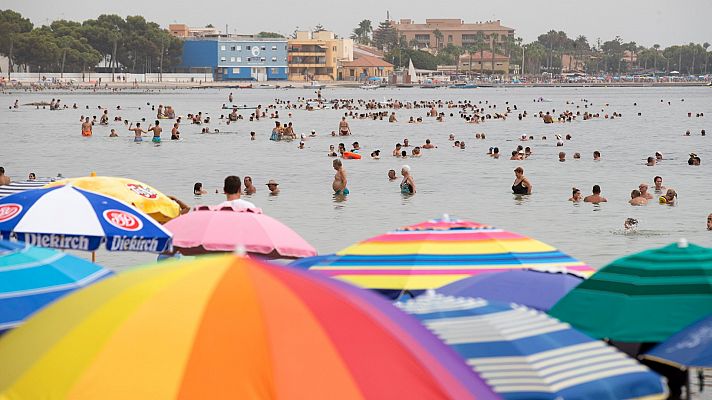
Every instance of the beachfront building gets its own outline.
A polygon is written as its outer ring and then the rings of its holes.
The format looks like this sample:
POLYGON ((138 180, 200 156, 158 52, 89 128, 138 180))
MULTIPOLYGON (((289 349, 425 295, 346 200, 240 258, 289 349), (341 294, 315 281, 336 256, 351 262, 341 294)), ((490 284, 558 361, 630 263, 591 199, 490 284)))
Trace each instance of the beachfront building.
MULTIPOLYGON (((481 71, 486 74, 490 74, 492 71, 492 62, 493 64, 492 52, 486 50, 481 52, 477 51, 470 54, 468 53, 460 56, 459 59, 458 68, 460 72, 469 72, 478 73, 481 71)), ((499 74, 508 75, 510 71, 509 57, 503 54, 495 53, 494 58, 494 70, 495 74, 499 74)))
POLYGON ((298 31, 295 38, 288 40, 288 56, 289 80, 317 81, 328 80, 336 80, 339 63, 353 61, 354 46, 352 39, 337 38, 333 32, 327 31, 314 32, 298 31))
POLYGON ((218 36, 220 35, 220 31, 216 28, 212 27, 190 27, 185 24, 169 24, 169 31, 173 36, 181 38, 197 37, 218 36))
POLYGON ((501 25, 500 20, 472 23, 466 23, 460 19, 426 19, 425 24, 419 24, 410 19, 403 19, 391 22, 400 36, 404 36, 409 43, 413 42, 418 49, 441 49, 450 44, 461 47, 476 46, 479 32, 484 35, 483 39, 486 44, 490 44, 494 41, 504 43, 508 36, 514 38, 514 29, 501 25))
POLYGON ((220 37, 188 38, 184 41, 182 65, 178 68, 178 72, 199 73, 211 73, 215 81, 245 80, 249 81, 286 80, 288 76, 287 53, 287 39, 271 38, 260 38, 252 36, 218 36, 220 37))
POLYGON ((338 76, 338 80, 357 81, 364 81, 370 78, 380 78, 387 79, 394 73, 394 65, 380 58, 371 56, 361 56, 351 61, 344 61, 339 69, 338 76))

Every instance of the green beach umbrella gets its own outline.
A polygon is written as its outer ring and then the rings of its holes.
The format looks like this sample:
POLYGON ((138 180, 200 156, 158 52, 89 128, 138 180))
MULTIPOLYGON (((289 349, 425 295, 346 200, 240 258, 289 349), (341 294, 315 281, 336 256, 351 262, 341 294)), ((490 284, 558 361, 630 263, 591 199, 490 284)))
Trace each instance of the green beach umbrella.
POLYGON ((629 255, 614 261, 601 269, 568 293, 550 310, 549 314, 568 323, 594 337, 624 342, 660 342, 694 322, 712 313, 712 249, 687 243, 684 238, 678 243, 629 255))

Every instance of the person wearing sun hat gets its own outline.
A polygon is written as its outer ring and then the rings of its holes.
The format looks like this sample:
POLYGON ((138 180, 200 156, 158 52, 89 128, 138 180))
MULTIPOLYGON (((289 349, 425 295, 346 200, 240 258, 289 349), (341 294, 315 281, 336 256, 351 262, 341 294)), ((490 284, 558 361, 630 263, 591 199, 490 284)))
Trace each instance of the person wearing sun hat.
POLYGON ((278 187, 279 184, 274 180, 269 180, 267 184, 266 182, 266 185, 270 191, 270 195, 275 195, 279 194, 280 191, 278 187))

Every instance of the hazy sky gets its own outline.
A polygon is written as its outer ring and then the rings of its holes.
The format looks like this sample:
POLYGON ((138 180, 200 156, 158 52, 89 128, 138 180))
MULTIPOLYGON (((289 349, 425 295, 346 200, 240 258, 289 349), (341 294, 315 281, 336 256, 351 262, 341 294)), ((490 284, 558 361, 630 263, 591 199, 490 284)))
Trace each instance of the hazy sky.
POLYGON ((173 0, 61 0, 0 0, 0 9, 13 9, 28 17, 37 25, 45 24, 55 19, 81 20, 95 17, 103 13, 114 13, 122 16, 141 15, 164 26, 177 22, 195 26, 203 26, 210 23, 223 30, 228 23, 230 32, 249 33, 273 30, 287 35, 297 27, 303 29, 312 27, 319 23, 343 36, 348 36, 361 19, 370 19, 376 27, 378 21, 385 20, 387 10, 393 19, 410 18, 422 23, 427 18, 461 18, 468 22, 498 19, 505 25, 516 29, 516 34, 528 42, 549 29, 563 30, 571 37, 584 34, 592 44, 599 38, 606 40, 619 35, 626 41, 634 41, 647 47, 657 42, 663 46, 683 43, 712 41, 712 24, 708 21, 712 15, 712 0, 598 0, 585 2, 572 0, 522 0, 486 1, 464 0, 431 1, 399 0, 315 1, 274 0, 268 1, 222 0, 193 1, 173 0))

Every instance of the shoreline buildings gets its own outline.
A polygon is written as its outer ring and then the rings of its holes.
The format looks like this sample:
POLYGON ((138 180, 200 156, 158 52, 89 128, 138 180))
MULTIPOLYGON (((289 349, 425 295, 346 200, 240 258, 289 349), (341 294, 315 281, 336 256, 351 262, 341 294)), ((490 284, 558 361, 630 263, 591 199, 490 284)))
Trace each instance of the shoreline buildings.
POLYGON ((192 37, 186 38, 183 43, 183 54, 182 65, 178 68, 181 72, 200 73, 211 73, 215 81, 242 80, 256 81, 277 80, 287 80, 289 68, 287 61, 287 52, 288 44, 287 39, 261 38, 252 36, 220 35, 221 36, 192 37))
POLYGON ((460 19, 426 19, 425 24, 419 24, 410 19, 401 19, 397 21, 393 21, 393 25, 399 36, 404 36, 408 42, 413 42, 417 48, 441 49, 450 44, 462 47, 475 46, 478 42, 478 36, 482 35, 483 42, 491 45, 493 41, 497 43, 504 43, 508 37, 514 37, 514 29, 501 25, 500 20, 472 23, 466 23, 460 19))
POLYGON ((352 39, 337 38, 333 32, 327 31, 312 32, 306 31, 297 31, 294 39, 288 39, 288 53, 289 79, 297 81, 327 80, 337 80, 339 67, 342 63, 353 61, 354 45, 352 39))

